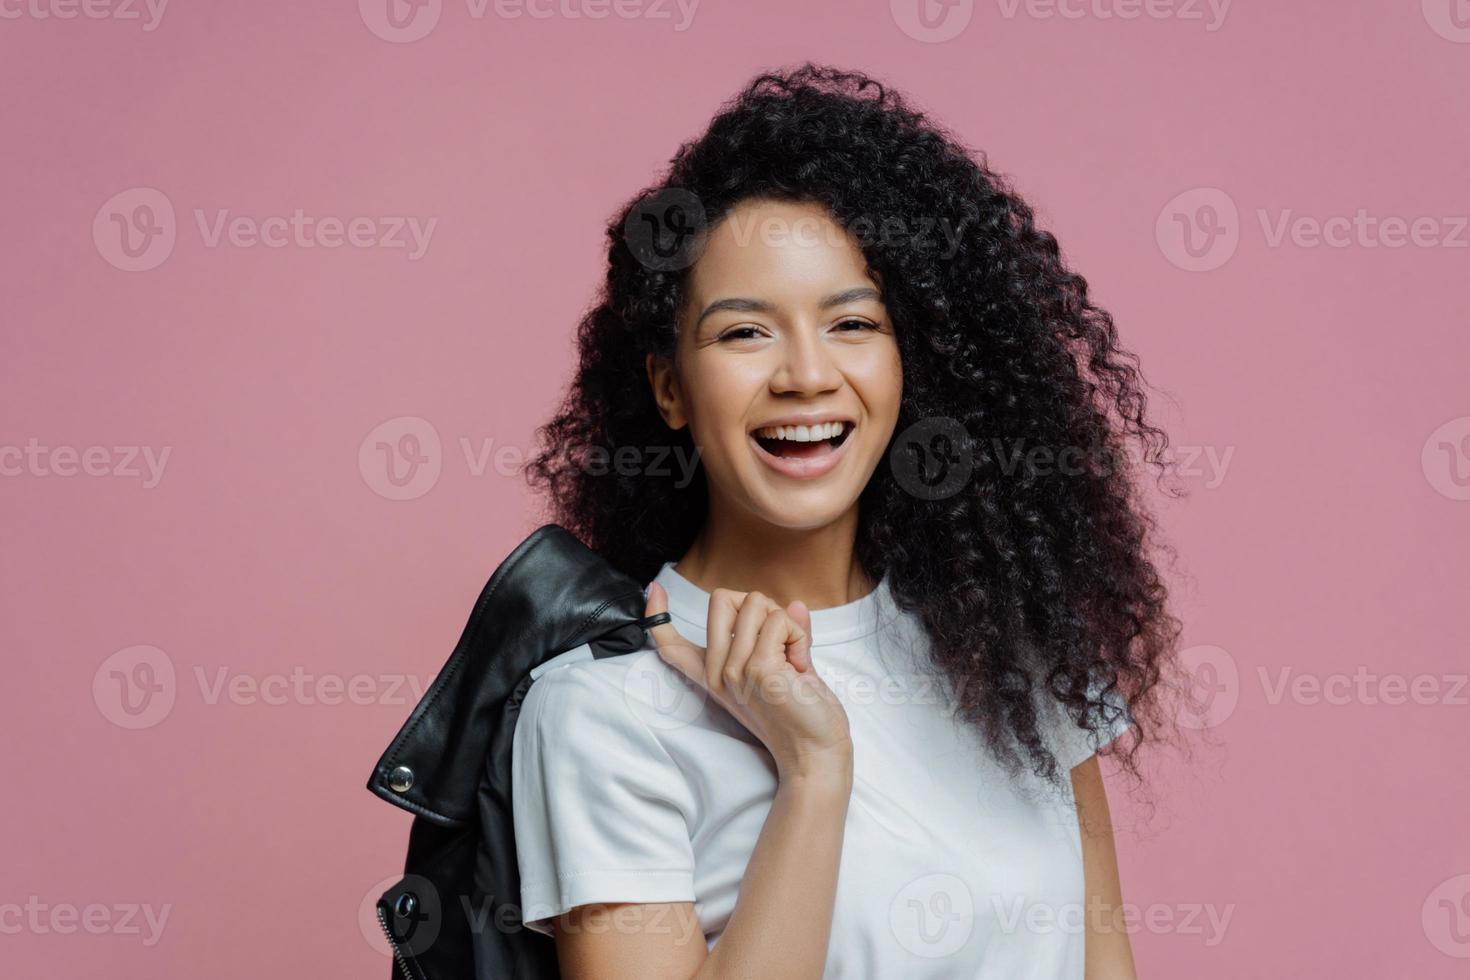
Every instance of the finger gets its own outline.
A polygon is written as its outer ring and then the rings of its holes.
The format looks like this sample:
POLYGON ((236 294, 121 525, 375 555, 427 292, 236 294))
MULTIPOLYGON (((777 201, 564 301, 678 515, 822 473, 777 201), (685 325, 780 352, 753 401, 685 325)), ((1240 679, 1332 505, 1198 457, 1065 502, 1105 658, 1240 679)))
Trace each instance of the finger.
POLYGON ((710 595, 706 621, 706 650, 702 668, 705 684, 716 690, 723 690, 723 685, 720 676, 731 650, 733 627, 745 594, 730 590, 717 588, 710 595))
MULTIPOLYGON (((664 623, 648 629, 660 657, 691 680, 703 683, 704 650, 678 633, 672 623, 664 623)), ((644 616, 649 616, 668 611, 668 596, 661 584, 654 582, 649 584, 644 616)))
POLYGON ((757 593, 755 602, 751 602, 750 595, 746 593, 741 605, 742 610, 747 604, 752 607, 751 619, 755 620, 754 627, 746 626, 752 638, 749 644, 732 644, 731 652, 727 656, 725 666, 726 672, 740 677, 744 677, 756 646, 756 640, 764 624, 764 615, 768 615, 771 609, 778 608, 774 602, 757 593), (767 612, 763 615, 759 615, 762 608, 767 612))
POLYGON ((785 608, 789 618, 800 632, 793 631, 785 647, 786 657, 795 669, 801 672, 809 672, 812 668, 811 647, 812 631, 810 610, 802 600, 795 600, 785 608))
MULTIPOLYGON (((730 657, 735 659, 742 678, 755 648, 760 632, 771 609, 779 608, 772 600, 757 592, 746 593, 742 600, 734 623, 730 657)), ((748 692, 736 692, 742 694, 748 692)))
POLYGON ((757 638, 751 658, 753 663, 766 665, 767 670, 783 668, 788 665, 787 646, 793 636, 802 633, 801 627, 792 620, 787 610, 775 603, 769 611, 757 638))

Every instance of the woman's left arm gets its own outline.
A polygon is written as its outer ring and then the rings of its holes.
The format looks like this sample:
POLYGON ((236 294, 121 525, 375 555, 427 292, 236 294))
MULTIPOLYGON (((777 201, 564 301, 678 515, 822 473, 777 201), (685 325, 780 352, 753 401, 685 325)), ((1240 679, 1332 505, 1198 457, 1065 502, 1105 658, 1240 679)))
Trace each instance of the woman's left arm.
POLYGON ((1109 807, 1097 755, 1093 755, 1070 770, 1082 844, 1086 899, 1085 912, 1085 980, 1136 980, 1137 976, 1129 939, 1121 910, 1122 892, 1109 807))

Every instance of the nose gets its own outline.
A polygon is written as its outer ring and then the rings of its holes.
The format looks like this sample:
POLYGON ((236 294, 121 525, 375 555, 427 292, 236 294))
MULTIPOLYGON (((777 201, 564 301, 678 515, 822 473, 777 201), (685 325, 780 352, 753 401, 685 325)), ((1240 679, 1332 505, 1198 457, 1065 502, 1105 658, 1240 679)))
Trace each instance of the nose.
POLYGON ((818 394, 834 390, 841 386, 842 377, 832 351, 823 343, 816 329, 802 329, 791 332, 784 338, 781 347, 780 362, 772 376, 770 388, 774 394, 818 394))

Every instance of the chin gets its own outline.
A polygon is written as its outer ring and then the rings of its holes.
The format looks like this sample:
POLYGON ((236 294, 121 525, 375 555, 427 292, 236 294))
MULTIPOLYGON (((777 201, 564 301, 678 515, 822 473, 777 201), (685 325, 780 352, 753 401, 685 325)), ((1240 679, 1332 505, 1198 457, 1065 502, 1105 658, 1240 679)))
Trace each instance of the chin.
POLYGON ((787 497, 754 506, 753 511, 763 520, 771 526, 793 531, 817 530, 838 522, 857 505, 857 495, 839 500, 833 500, 826 491, 822 500, 814 500, 808 505, 802 505, 799 493, 792 493, 787 497))

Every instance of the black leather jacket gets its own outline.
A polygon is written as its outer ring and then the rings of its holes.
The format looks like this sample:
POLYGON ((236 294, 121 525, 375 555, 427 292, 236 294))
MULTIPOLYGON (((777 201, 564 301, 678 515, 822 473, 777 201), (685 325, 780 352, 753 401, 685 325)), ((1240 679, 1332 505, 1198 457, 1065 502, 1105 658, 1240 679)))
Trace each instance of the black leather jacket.
POLYGON ((373 770, 368 787, 374 794, 415 815, 410 831, 404 878, 378 900, 378 916, 394 952, 394 980, 554 980, 559 974, 553 941, 523 926, 511 806, 511 743, 519 708, 532 681, 529 671, 552 657, 586 644, 595 658, 629 653, 643 647, 646 628, 668 620, 667 613, 644 619, 644 587, 617 570, 558 525, 548 523, 529 535, 495 570, 480 595, 454 651, 373 770))

